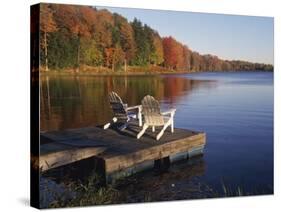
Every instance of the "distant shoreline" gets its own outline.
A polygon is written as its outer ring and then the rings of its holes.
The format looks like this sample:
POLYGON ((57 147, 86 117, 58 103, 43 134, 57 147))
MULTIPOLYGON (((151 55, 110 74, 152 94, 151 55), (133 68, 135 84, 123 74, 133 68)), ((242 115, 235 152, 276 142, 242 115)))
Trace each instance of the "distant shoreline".
POLYGON ((206 72, 221 73, 228 73, 243 72, 247 72, 251 73, 256 72, 267 72, 272 73, 275 71, 255 70, 242 70, 222 71, 152 71, 134 72, 114 71, 92 72, 94 71, 83 71, 75 72, 74 70, 68 71, 62 70, 58 71, 52 70, 48 70, 50 71, 40 71, 40 76, 144 76, 163 75, 163 74, 167 75, 171 75, 176 74, 176 75, 185 74, 202 73, 206 72))

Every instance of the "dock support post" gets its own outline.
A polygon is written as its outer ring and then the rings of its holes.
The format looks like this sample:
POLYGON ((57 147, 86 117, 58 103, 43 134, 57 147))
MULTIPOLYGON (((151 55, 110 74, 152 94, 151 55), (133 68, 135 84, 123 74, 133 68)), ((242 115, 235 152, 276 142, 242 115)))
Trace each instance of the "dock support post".
POLYGON ((170 160, 169 156, 162 158, 154 161, 154 168, 157 170, 162 171, 167 170, 170 166, 170 160))

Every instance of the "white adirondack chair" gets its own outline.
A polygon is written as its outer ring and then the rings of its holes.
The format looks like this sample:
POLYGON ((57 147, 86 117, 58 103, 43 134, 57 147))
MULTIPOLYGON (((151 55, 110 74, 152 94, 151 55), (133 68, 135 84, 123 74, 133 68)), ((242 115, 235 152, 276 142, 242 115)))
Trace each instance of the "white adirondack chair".
POLYGON ((142 113, 144 116, 144 122, 142 130, 138 133, 137 138, 139 139, 145 132, 147 128, 152 127, 152 131, 154 132, 156 126, 163 126, 163 127, 156 137, 156 140, 159 140, 162 136, 167 127, 171 126, 171 131, 173 134, 174 130, 174 117, 176 110, 177 109, 172 109, 168 111, 164 112, 160 112, 160 106, 158 101, 154 99, 155 98, 149 95, 148 95, 143 98, 142 103, 142 113))
POLYGON ((129 107, 128 106, 128 105, 123 103, 122 99, 118 96, 118 94, 114 92, 110 92, 109 96, 109 100, 114 116, 111 122, 108 123, 104 125, 103 129, 108 129, 110 126, 111 125, 115 123, 122 123, 124 124, 119 127, 120 130, 124 130, 128 125, 128 121, 129 122, 134 119, 138 119, 139 125, 140 126, 142 126, 142 117, 141 110, 142 106, 140 105, 129 107))

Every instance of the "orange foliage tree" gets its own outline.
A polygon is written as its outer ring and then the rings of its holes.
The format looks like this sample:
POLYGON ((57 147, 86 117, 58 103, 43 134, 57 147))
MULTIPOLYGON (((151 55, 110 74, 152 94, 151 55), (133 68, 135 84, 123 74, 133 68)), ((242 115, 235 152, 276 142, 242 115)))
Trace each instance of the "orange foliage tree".
POLYGON ((183 50, 183 46, 172 37, 170 36, 171 37, 167 37, 163 38, 164 59, 164 65, 170 69, 183 69, 184 65, 183 50))

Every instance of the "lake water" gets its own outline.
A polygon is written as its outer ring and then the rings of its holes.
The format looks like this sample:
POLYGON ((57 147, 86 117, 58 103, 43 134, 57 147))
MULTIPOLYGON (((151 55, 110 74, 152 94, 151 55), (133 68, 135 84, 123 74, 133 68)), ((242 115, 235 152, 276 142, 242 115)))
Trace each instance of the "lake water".
POLYGON ((118 93, 124 101, 131 105, 137 105, 145 95, 149 94, 159 100, 163 109, 176 108, 175 127, 204 131, 207 135, 207 143, 203 157, 195 161, 177 165, 173 167, 169 171, 162 174, 154 175, 150 173, 144 173, 128 179, 127 184, 135 185, 132 190, 126 188, 129 195, 136 201, 135 191, 137 187, 139 195, 143 192, 157 193, 158 200, 170 199, 166 194, 173 195, 173 199, 189 198, 190 190, 190 183, 194 181, 197 186, 202 182, 209 185, 217 190, 221 190, 222 182, 233 188, 242 187, 245 191, 245 195, 249 191, 256 193, 273 193, 273 73, 258 72, 208 73, 210 72, 178 75, 146 76, 106 76, 102 77, 84 76, 76 77, 42 76, 40 85, 41 95, 40 127, 42 131, 55 130, 83 127, 105 123, 113 117, 109 106, 107 95, 112 90, 118 93))

